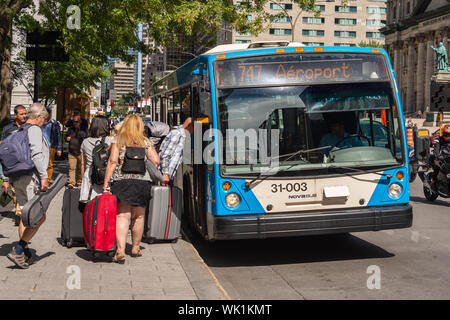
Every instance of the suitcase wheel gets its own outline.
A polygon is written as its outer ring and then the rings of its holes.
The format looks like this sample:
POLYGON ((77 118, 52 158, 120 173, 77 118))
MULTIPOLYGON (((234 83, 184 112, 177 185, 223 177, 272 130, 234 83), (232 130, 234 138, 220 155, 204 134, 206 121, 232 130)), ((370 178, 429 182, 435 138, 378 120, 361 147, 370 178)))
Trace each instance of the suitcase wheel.
POLYGON ((177 243, 178 242, 178 238, 171 240, 171 243, 177 243))
POLYGON ((65 243, 67 244, 65 244, 67 248, 71 248, 73 245, 73 241, 71 238, 70 240, 65 243))
POLYGON ((106 254, 110 257, 113 258, 115 255, 115 251, 110 251, 106 254))

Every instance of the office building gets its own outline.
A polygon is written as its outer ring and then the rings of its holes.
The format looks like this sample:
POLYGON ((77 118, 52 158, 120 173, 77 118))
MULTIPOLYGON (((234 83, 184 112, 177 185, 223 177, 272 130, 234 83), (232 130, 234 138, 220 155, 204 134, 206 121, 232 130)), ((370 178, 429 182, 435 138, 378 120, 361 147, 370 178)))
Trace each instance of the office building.
MULTIPOLYGON (((266 11, 272 14, 281 14, 281 16, 270 20, 268 30, 256 36, 232 31, 231 43, 247 43, 259 41, 272 41, 285 40, 299 42, 309 46, 356 46, 360 43, 374 41, 384 45, 384 35, 378 30, 386 24, 386 0, 349 0, 345 7, 340 0, 315 1, 321 15, 316 18, 312 12, 301 12, 298 5, 289 1, 274 1, 267 2, 266 11), (298 20, 293 29, 290 21, 298 20)), ((241 1, 234 0, 235 5, 240 7, 241 1)), ((249 21, 253 18, 248 16, 249 21)))

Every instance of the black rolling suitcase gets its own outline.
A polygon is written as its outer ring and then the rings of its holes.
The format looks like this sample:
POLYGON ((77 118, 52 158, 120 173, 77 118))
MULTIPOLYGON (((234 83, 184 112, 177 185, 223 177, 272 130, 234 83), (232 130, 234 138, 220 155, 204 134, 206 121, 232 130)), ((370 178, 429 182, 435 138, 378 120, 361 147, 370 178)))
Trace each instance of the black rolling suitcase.
POLYGON ((150 243, 154 242, 156 240, 167 240, 175 242, 181 237, 181 225, 182 203, 183 199, 182 190, 176 187, 160 186, 153 186, 151 189, 151 199, 147 213, 144 237, 144 241, 150 243))
POLYGON ((70 249, 73 246, 85 246, 84 236, 83 229, 83 213, 82 209, 83 204, 79 202, 80 196, 80 189, 66 189, 63 198, 62 217, 61 234, 62 244, 70 249))

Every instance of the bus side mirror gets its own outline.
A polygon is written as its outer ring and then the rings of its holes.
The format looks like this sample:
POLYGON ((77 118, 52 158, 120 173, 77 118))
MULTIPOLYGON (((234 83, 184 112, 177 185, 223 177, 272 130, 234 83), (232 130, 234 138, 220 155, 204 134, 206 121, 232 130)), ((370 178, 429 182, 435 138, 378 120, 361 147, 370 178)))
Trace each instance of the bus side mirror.
POLYGON ((419 136, 416 138, 415 149, 415 156, 417 160, 421 161, 425 161, 429 158, 430 148, 430 140, 428 136, 419 136))

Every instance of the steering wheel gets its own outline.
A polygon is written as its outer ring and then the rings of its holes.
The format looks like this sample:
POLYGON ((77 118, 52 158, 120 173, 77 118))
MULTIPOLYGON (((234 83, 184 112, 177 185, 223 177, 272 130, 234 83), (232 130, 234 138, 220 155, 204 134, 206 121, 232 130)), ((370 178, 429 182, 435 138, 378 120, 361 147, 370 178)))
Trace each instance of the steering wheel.
POLYGON ((359 134, 354 134, 347 136, 339 140, 331 149, 332 152, 333 150, 333 149, 337 148, 338 145, 342 142, 350 138, 357 137, 358 137, 360 141, 362 137, 363 138, 366 140, 367 140, 369 147, 370 145, 370 140, 366 136, 359 134))

